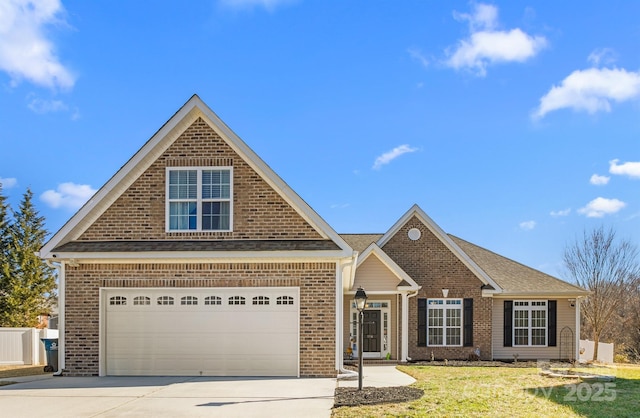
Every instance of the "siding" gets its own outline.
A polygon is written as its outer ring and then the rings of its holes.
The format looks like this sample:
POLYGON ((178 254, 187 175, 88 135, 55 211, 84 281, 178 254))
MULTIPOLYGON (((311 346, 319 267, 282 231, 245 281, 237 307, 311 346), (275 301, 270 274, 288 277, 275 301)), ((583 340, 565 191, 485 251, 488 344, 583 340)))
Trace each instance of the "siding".
MULTIPOLYGON (((504 347, 503 342, 504 332, 503 328, 504 322, 504 299, 493 299, 493 333, 492 337, 493 351, 493 358, 497 360, 514 360, 513 354, 518 354, 518 360, 526 359, 530 360, 543 359, 557 359, 562 357, 560 349, 564 354, 568 348, 562 346, 563 341, 560 335, 564 327, 569 327, 573 334, 574 350, 571 357, 575 356, 575 342, 576 338, 575 331, 575 318, 576 308, 571 307, 567 299, 550 299, 557 300, 557 345, 554 347, 504 347)), ((532 300, 532 298, 520 298, 524 300, 532 300)), ((544 300, 537 298, 533 298, 533 300, 544 300)), ((507 300, 519 300, 510 298, 507 300)))
POLYGON ((354 290, 361 286, 363 288, 367 291, 393 291, 395 292, 400 281, 375 255, 371 255, 357 268, 353 289, 354 290))

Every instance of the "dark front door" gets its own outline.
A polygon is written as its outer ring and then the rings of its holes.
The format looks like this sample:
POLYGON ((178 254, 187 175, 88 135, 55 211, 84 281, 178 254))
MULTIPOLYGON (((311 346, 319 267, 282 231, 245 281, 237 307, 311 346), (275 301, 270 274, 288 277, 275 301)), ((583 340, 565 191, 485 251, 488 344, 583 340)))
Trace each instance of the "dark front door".
POLYGON ((363 320, 363 335, 364 339, 363 344, 363 352, 380 352, 381 341, 380 330, 380 326, 381 310, 365 310, 363 320))

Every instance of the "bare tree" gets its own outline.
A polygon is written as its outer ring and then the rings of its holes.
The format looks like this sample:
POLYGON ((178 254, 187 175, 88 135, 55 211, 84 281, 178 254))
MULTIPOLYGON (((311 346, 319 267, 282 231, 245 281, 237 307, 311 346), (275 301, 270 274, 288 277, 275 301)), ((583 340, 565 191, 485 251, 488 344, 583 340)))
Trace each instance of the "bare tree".
POLYGON ((605 328, 624 304, 628 302, 629 292, 632 281, 640 275, 640 263, 638 259, 638 250, 630 241, 624 240, 617 241, 614 230, 600 227, 589 233, 585 231, 582 238, 565 248, 564 255, 564 264, 569 274, 578 285, 590 291, 590 295, 582 301, 581 308, 583 318, 591 332, 594 343, 594 361, 598 355, 598 343, 605 328))

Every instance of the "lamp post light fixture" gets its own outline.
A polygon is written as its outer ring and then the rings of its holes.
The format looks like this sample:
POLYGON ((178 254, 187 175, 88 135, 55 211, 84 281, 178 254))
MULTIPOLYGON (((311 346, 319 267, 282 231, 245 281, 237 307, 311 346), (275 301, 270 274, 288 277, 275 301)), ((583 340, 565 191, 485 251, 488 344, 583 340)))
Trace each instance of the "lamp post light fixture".
POLYGON ((363 343, 364 339, 363 332, 363 324, 364 312, 366 305, 367 296, 363 288, 359 287, 356 292, 354 300, 355 298, 356 307, 359 313, 359 320, 358 363, 358 374, 359 378, 358 385, 358 390, 362 390, 363 374, 363 343))

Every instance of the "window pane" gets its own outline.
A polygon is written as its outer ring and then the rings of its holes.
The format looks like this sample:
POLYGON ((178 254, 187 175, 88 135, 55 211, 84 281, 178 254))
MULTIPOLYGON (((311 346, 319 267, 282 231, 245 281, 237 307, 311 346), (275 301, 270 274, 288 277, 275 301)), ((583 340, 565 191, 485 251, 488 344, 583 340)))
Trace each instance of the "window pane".
POLYGON ((515 345, 528 345, 528 329, 515 329, 514 332, 514 341, 515 345))
POLYGON ((449 345, 460 345, 461 337, 461 329, 459 328, 447 328, 446 344, 449 345))
POLYGON ((170 205, 169 228, 173 230, 178 230, 197 229, 197 206, 195 202, 171 202, 170 205))
POLYGON ((461 326, 461 310, 459 309, 448 309, 447 312, 447 326, 452 327, 457 327, 461 326))
POLYGON ((203 202, 202 230, 226 230, 230 229, 230 202, 203 202))
POLYGON ((429 327, 428 330, 429 337, 428 338, 428 345, 443 345, 443 329, 441 328, 433 328, 429 327))
POLYGON ((173 170, 169 172, 169 199, 197 199, 197 170, 173 170))
POLYGON ((230 196, 230 174, 229 170, 203 170, 202 175, 202 199, 228 199, 230 196))

